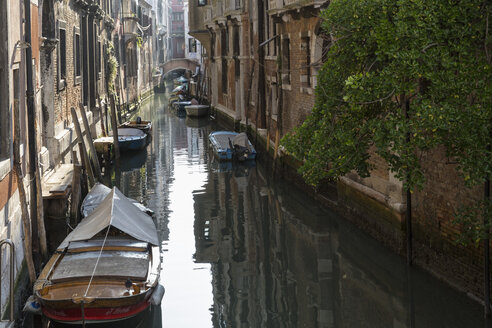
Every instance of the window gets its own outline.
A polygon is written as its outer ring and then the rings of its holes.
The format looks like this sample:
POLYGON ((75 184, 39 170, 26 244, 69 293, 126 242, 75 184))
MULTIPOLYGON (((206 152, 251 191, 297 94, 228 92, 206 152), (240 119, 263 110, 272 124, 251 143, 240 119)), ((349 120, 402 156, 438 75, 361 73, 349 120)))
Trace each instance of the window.
POLYGON ((215 61, 215 54, 216 38, 216 33, 212 32, 211 41, 211 55, 210 57, 212 61, 215 61))
POLYGON ((97 75, 97 79, 100 79, 102 74, 101 73, 102 68, 101 61, 101 42, 99 38, 98 41, 96 45, 96 63, 97 75))
POLYGON ((223 93, 227 94, 228 92, 227 87, 228 89, 228 83, 227 60, 226 58, 222 58, 222 89, 223 93))
POLYGON ((282 41, 282 83, 285 84, 289 85, 291 83, 290 64, 290 42, 289 38, 283 38, 282 41))
POLYGON ((198 0, 198 6, 203 6, 207 5, 207 0, 198 0))
POLYGON ((73 47, 74 49, 74 82, 76 85, 81 83, 82 78, 81 77, 81 72, 82 68, 81 66, 82 62, 81 57, 81 42, 80 29, 76 27, 74 29, 73 47))
POLYGON ((221 30, 221 56, 227 56, 228 52, 228 41, 227 28, 221 30))
POLYGON ((197 43, 196 39, 192 38, 190 38, 188 39, 189 45, 189 52, 195 53, 196 51, 197 53, 197 43))
MULTIPOLYGON (((272 52, 273 56, 277 56, 278 42, 279 37, 276 37, 273 42, 273 50, 272 52)), ((277 24, 275 22, 271 22, 273 23, 272 29, 273 27, 273 36, 276 36, 277 34, 277 24)))
POLYGON ((129 77, 133 77, 137 76, 137 49, 135 48, 129 48, 127 49, 126 58, 126 76, 129 77))
POLYGON ((173 14, 173 21, 183 21, 184 19, 184 13, 182 12, 176 12, 174 13, 173 14))
POLYGON ((301 81, 301 86, 306 87, 311 87, 311 57, 310 40, 309 36, 306 36, 301 38, 301 52, 303 55, 301 58, 301 75, 300 77, 301 81))
POLYGON ((228 69, 227 58, 229 45, 228 44, 228 39, 227 28, 225 28, 221 30, 221 40, 220 44, 221 48, 221 54, 222 58, 221 62, 222 70, 222 89, 223 93, 227 94, 228 92, 227 87, 228 89, 228 69))
POLYGON ((67 52, 66 43, 66 23, 62 21, 58 21, 58 32, 59 36, 58 49, 58 90, 64 90, 66 83, 66 70, 67 66, 66 61, 67 52))
POLYGON ((233 29, 233 56, 237 57, 240 56, 240 41, 239 30, 239 26, 234 26, 233 29))
POLYGON ((238 80, 240 76, 240 62, 239 58, 240 54, 240 43, 239 30, 239 26, 234 26, 233 29, 233 53, 235 68, 235 76, 236 80, 238 80))

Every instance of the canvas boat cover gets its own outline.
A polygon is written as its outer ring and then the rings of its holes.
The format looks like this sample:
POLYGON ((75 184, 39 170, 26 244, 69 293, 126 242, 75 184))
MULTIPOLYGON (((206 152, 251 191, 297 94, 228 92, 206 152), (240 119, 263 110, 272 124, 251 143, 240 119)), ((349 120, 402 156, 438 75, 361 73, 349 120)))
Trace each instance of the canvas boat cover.
POLYGON ((236 145, 249 149, 251 152, 251 148, 250 146, 248 137, 246 133, 243 132, 238 134, 232 139, 232 144, 235 145, 236 145))
MULTIPOLYGON (((86 196, 83 201, 81 207, 81 213, 83 218, 84 218, 91 214, 101 203, 105 198, 111 191, 111 189, 103 184, 99 183, 96 183, 91 190, 86 196)), ((154 213, 153 211, 135 200, 127 197, 138 209, 145 213, 149 215, 153 215, 154 213)))
POLYGON ((82 220, 78 225, 65 239, 61 244, 57 250, 64 249, 73 241, 82 241, 90 239, 109 226, 116 228, 134 238, 140 241, 144 241, 156 246, 158 245, 157 231, 151 217, 141 211, 124 195, 115 186, 99 206, 87 217, 82 220))
POLYGON ((131 136, 142 137, 146 136, 145 132, 142 131, 142 130, 135 128, 118 128, 118 137, 123 136, 131 136))

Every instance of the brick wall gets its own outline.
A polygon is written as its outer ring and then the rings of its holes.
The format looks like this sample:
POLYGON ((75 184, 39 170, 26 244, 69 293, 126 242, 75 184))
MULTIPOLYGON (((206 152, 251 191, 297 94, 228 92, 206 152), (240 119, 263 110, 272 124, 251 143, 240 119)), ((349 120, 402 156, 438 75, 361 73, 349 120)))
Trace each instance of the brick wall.
MULTIPOLYGON (((283 104, 278 108, 281 119, 278 123, 282 135, 299 125, 304 121, 314 105, 314 92, 311 82, 311 87, 305 87, 301 83, 301 77, 306 65, 306 55, 305 51, 301 49, 301 37, 309 37, 311 48, 314 49, 314 34, 313 32, 318 21, 318 17, 306 18, 300 16, 296 18, 291 16, 287 22, 278 24, 278 32, 280 35, 280 45, 283 39, 288 38, 290 45, 290 84, 283 84, 280 92, 283 96, 283 104)), ((283 50, 281 46, 279 56, 282 57, 283 50)), ((274 135, 274 131, 270 131, 271 135, 274 135)), ((281 68, 285 71, 285 66, 281 68)))
MULTIPOLYGON (((80 16, 74 8, 66 2, 64 1, 58 3, 56 10, 58 15, 55 15, 56 19, 66 22, 66 84, 64 89, 59 88, 58 69, 59 71, 59 46, 56 47, 52 57, 54 68, 55 77, 53 90, 55 90, 54 101, 54 121, 55 126, 60 125, 69 125, 72 121, 70 111, 71 107, 78 108, 79 104, 82 100, 82 83, 76 84, 74 73, 75 69, 74 38, 74 27, 80 28, 80 16)), ((60 31, 56 31, 57 35, 60 31)))

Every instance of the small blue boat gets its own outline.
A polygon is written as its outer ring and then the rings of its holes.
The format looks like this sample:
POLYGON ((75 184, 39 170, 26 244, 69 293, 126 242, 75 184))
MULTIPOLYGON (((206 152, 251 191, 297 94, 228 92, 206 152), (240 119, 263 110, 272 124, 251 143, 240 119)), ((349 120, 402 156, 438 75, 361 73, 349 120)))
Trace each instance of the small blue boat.
POLYGON ((230 131, 217 131, 209 134, 209 140, 215 154, 219 160, 229 161, 234 160, 240 161, 253 160, 256 158, 256 152, 250 141, 245 133, 238 133, 230 131))
POLYGON ((118 128, 118 138, 120 151, 133 151, 143 149, 147 144, 147 134, 140 129, 132 128, 118 128))

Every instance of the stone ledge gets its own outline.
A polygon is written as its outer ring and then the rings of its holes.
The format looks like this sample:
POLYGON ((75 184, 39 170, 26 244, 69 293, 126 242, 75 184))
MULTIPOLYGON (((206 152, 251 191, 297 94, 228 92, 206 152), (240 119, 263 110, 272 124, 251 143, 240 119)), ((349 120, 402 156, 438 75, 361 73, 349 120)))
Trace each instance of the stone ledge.
POLYGON ((232 120, 237 120, 240 118, 236 118, 236 112, 220 104, 216 104, 214 107, 225 115, 229 117, 232 120))
POLYGON ((10 158, 6 158, 8 159, 2 160, 0 162, 0 181, 3 180, 12 169, 11 162, 10 158))
POLYGON ((406 210, 406 203, 393 201, 392 198, 386 195, 366 186, 359 183, 351 179, 344 177, 340 178, 340 182, 366 195, 370 198, 386 206, 390 209, 395 211, 400 214, 404 214, 406 210))

